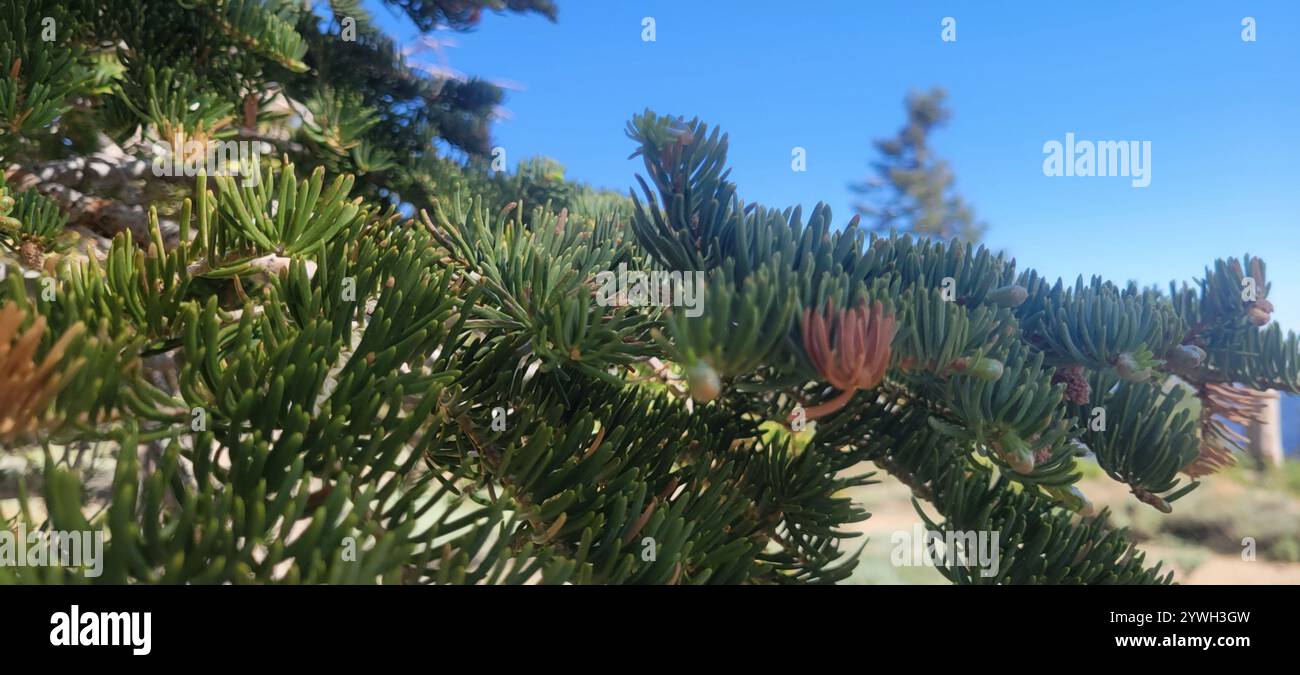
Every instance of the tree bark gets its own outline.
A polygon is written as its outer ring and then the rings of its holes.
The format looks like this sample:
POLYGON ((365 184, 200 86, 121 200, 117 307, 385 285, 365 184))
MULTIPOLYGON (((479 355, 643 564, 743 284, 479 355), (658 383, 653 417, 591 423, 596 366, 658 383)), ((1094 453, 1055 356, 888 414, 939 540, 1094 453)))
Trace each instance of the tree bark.
POLYGON ((1248 431, 1250 456, 1259 469, 1269 469, 1281 465, 1283 457, 1280 395, 1275 391, 1266 391, 1259 394, 1265 401, 1260 419, 1249 424, 1248 431))

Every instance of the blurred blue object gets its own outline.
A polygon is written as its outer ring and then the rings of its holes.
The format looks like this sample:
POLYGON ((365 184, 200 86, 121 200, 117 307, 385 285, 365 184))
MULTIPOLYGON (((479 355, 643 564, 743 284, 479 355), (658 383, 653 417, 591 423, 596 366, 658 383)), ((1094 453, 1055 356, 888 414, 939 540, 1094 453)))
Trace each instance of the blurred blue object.
POLYGON ((1291 456, 1300 456, 1300 395, 1294 394, 1283 394, 1281 401, 1282 435, 1284 454, 1291 456))

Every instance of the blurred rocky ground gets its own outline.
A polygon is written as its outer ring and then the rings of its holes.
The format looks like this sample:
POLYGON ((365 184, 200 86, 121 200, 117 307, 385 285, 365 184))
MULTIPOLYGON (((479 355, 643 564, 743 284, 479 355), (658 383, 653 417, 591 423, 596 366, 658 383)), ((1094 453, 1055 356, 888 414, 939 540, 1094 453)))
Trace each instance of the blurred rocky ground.
MULTIPOLYGON (((1125 486, 1106 477, 1092 464, 1079 484, 1098 509, 1109 507, 1115 525, 1132 527, 1133 536, 1150 561, 1158 560, 1174 570, 1176 583, 1183 584, 1300 584, 1300 461, 1293 459, 1266 475, 1238 467, 1206 478, 1196 490, 1173 504, 1173 514, 1165 515, 1131 497, 1125 486), (1243 559, 1243 538, 1254 539, 1254 560, 1243 559)), ((868 537, 861 559, 848 584, 948 584, 935 568, 920 566, 896 566, 891 563, 891 536, 898 532, 911 533, 920 520, 911 502, 911 490, 882 471, 875 476, 881 483, 853 489, 849 493, 872 513, 872 517, 851 527, 868 537)), ((864 543, 861 537, 844 541, 843 550, 855 550, 864 543)), ((863 464, 862 470, 875 470, 870 464, 863 464)))

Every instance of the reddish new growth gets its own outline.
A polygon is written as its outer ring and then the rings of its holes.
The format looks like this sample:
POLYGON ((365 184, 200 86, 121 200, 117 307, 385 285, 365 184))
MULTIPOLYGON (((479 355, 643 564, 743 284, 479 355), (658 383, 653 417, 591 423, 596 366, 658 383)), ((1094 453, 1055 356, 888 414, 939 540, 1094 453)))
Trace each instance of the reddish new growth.
POLYGON ((59 392, 63 383, 82 365, 80 359, 60 368, 67 349, 76 336, 83 332, 83 325, 79 322, 73 325, 48 349, 43 357, 37 357, 38 349, 46 337, 46 318, 39 315, 24 327, 28 315, 13 301, 0 305, 0 449, 11 446, 20 438, 36 432, 43 421, 41 413, 59 392))
POLYGON ((1056 369, 1051 381, 1053 384, 1066 382, 1065 399, 1077 405, 1087 405, 1091 398, 1091 389, 1083 366, 1077 364, 1056 369))
POLYGON ((829 300, 824 311, 819 313, 810 308, 804 311, 801 324, 804 349, 812 363, 823 379, 842 393, 828 402, 806 409, 806 419, 816 419, 839 410, 845 406, 857 390, 874 388, 881 382, 890 358, 890 347, 897 323, 892 315, 886 316, 882 304, 877 301, 868 309, 865 302, 854 309, 836 310, 829 300))
POLYGON ((1222 468, 1236 463, 1233 451, 1245 448, 1248 439, 1230 425, 1246 426, 1253 421, 1262 421, 1267 400, 1262 393, 1238 385, 1211 383, 1203 386, 1199 394, 1202 404, 1201 427, 1201 445, 1197 457, 1181 471, 1193 478, 1215 473, 1222 468))

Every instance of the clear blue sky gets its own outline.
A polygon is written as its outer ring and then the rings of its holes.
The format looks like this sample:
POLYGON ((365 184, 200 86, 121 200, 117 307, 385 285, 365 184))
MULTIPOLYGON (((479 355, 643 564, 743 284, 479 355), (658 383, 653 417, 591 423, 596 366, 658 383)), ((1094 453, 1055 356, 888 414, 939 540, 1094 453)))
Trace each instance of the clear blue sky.
MULTIPOLYGON (((505 101, 512 118, 496 124, 493 143, 506 148, 510 163, 539 154, 560 160, 572 179, 626 191, 639 167, 623 130, 630 115, 645 109, 704 118, 730 132, 733 175, 743 199, 775 206, 829 202, 841 224, 851 217, 849 183, 867 175, 873 139, 893 134, 903 123, 903 98, 910 89, 946 87, 955 118, 933 141, 955 170, 957 188, 990 226, 985 243, 1052 277, 1096 274, 1145 284, 1192 279, 1217 257, 1250 253, 1266 257, 1277 319, 1288 329, 1300 326, 1300 99, 1300 2, 980 2, 689 0, 559 0, 559 21, 553 24, 538 16, 486 15, 479 29, 466 34, 436 33, 458 43, 446 52, 450 66, 464 73, 522 84, 505 101), (1151 140, 1153 180, 1146 189, 1133 189, 1126 178, 1044 177, 1043 144, 1068 133, 1090 140, 1151 140), (792 147, 807 148, 807 172, 790 171, 792 147), (1241 20, 1247 15, 1257 19, 1257 42, 1243 42, 1241 20), (940 41, 942 18, 957 19, 957 42, 940 41), (642 42, 642 20, 656 19, 656 42, 642 42)), ((410 26, 374 0, 366 1, 382 25, 402 41, 416 35, 410 26)))

